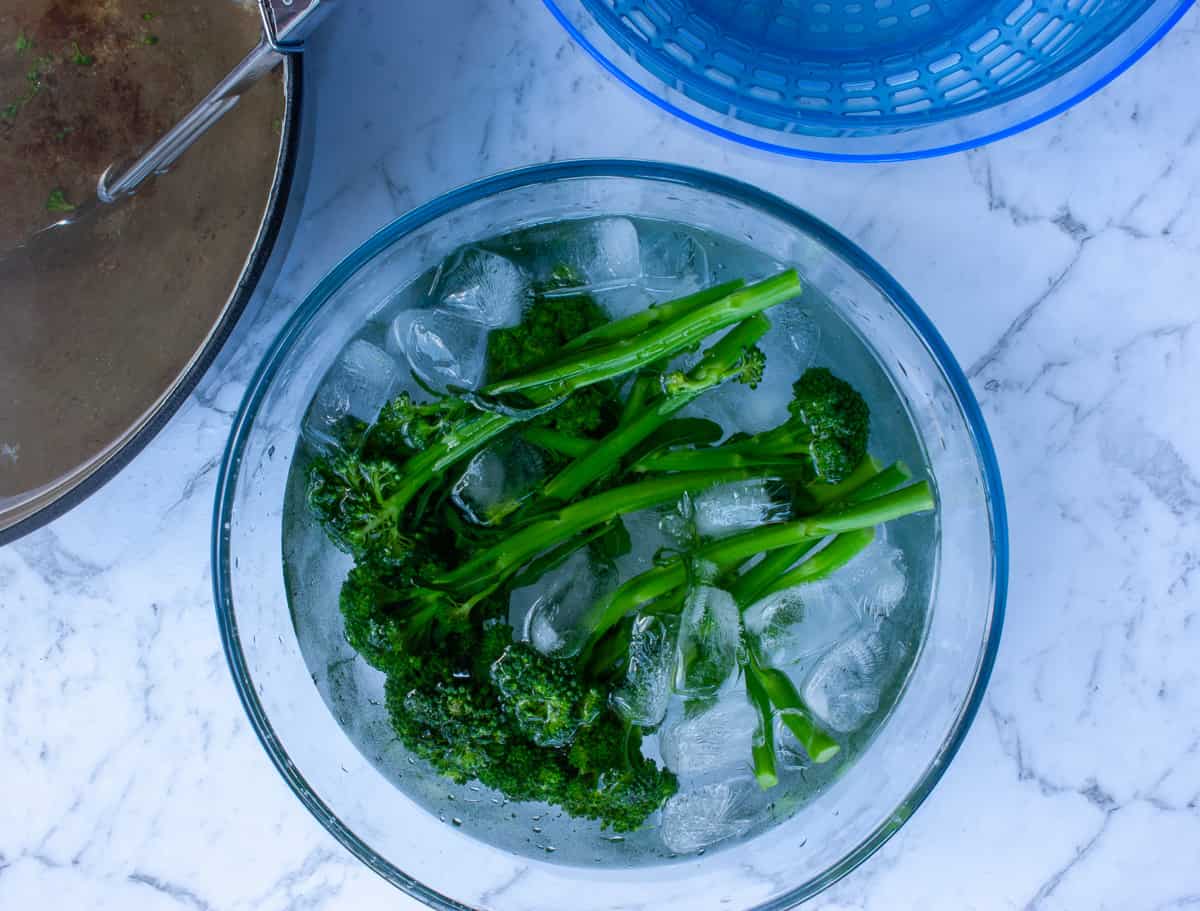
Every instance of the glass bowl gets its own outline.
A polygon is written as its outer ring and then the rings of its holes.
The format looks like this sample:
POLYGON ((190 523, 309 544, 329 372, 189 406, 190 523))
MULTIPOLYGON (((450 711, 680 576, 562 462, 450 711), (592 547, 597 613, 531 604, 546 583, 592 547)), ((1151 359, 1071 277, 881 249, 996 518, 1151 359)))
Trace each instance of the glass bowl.
POLYGON ((760 149, 798 157, 840 161, 908 160, 964 150, 1011 135, 1059 114, 1108 84, 1154 46, 1193 4, 1190 0, 801 0, 543 0, 575 40, 622 82, 669 112, 725 138, 760 149))
MULTIPOLYGON (((422 206, 379 232, 323 279, 284 328, 255 374, 238 414, 220 471, 213 529, 214 590, 221 635, 238 692, 265 749, 298 798, 352 853, 398 887, 436 908, 522 909, 571 907, 577 911, 639 907, 668 911, 708 907, 783 909, 813 895, 862 863, 903 824, 934 786, 958 748, 979 706, 998 646, 1007 578, 1006 524, 999 474, 982 417, 962 372, 925 314, 877 263, 830 227, 780 199, 724 177, 676 166, 622 161, 580 161, 539 166, 484 179, 422 206), (376 306, 461 245, 529 225, 604 213, 668 220, 746 242, 777 261, 795 265, 877 355, 917 431, 941 505, 929 570, 934 585, 925 637, 900 699, 863 755, 797 814, 764 834, 700 856, 621 866, 578 864, 502 850, 466 834, 452 813, 432 814, 395 785, 345 732, 354 722, 340 706, 329 707, 302 652, 283 566, 285 495, 302 419, 321 376, 376 306)), ((341 577, 308 576, 300 556, 300 583, 327 587, 331 612, 341 577)))

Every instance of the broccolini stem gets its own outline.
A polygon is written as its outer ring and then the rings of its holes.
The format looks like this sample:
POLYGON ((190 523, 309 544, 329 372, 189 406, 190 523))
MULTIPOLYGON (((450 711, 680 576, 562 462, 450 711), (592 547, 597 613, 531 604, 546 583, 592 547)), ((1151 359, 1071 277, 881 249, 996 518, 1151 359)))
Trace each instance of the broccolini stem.
POLYGON ((633 618, 629 618, 624 622, 617 625, 601 640, 596 645, 582 665, 581 675, 587 679, 594 679, 610 672, 618 666, 618 660, 622 663, 621 670, 622 674, 628 661, 628 654, 632 637, 633 618))
POLYGON ((678 587, 645 606, 638 611, 639 616, 649 615, 656 616, 678 616, 683 609, 688 592, 686 585, 678 587))
MULTIPOLYGON (((853 503, 861 502, 889 492, 899 486, 912 476, 901 462, 885 468, 873 457, 868 456, 850 477, 837 484, 814 483, 803 490, 816 503, 827 508, 837 502, 853 503)), ((818 542, 803 542, 770 552, 759 563, 737 576, 729 589, 735 600, 743 610, 769 593, 768 588, 794 564, 816 547, 818 542)))
POLYGON ((705 449, 676 449, 650 455, 640 460, 635 471, 677 471, 692 467, 710 469, 739 466, 766 466, 799 458, 808 459, 810 438, 806 431, 785 424, 743 440, 705 449))
MULTIPOLYGON (((685 312, 675 320, 665 321, 657 315, 650 329, 638 336, 577 353, 574 358, 528 374, 492 384, 479 391, 483 398, 510 391, 522 391, 534 406, 546 405, 583 387, 608 380, 697 344, 709 335, 779 303, 795 298, 800 292, 800 282, 793 269, 685 312)), ((380 514, 380 519, 394 520, 425 485, 455 463, 475 453, 489 441, 523 419, 520 415, 484 412, 468 420, 404 464, 404 478, 380 514)), ((700 293, 702 301, 712 296, 700 293)), ((621 325, 625 320, 610 325, 621 325)))
POLYGON ((575 436, 548 428, 540 426, 528 426, 522 429, 521 434, 527 441, 536 446, 552 453, 574 459, 586 455, 598 442, 594 440, 575 436))
POLYGON ((394 521, 430 480, 439 476, 456 462, 471 455, 518 421, 517 417, 491 412, 481 412, 441 438, 435 443, 406 461, 403 467, 403 477, 396 490, 386 500, 371 524, 377 525, 384 521, 394 521))
POLYGON ((757 712, 756 729, 752 737, 751 748, 755 776, 760 787, 765 790, 774 787, 779 781, 776 764, 773 708, 767 692, 750 661, 742 662, 748 698, 757 712))
MULTIPOLYGON (((935 498, 929 482, 923 480, 882 495, 861 501, 854 500, 845 505, 828 509, 790 524, 818 529, 820 534, 833 534, 875 526, 915 513, 931 511, 935 508, 935 498)), ((771 526, 756 530, 766 538, 776 534, 771 526)))
MULTIPOLYGON (((764 574, 746 585, 756 585, 748 601, 737 601, 742 605, 816 578, 823 578, 845 565, 873 542, 876 533, 873 528, 840 533, 821 551, 809 560, 795 567, 789 572, 782 572, 790 564, 777 563, 773 568, 779 570, 771 576, 764 574)), ((844 498, 844 502, 851 504, 864 502, 892 491, 911 478, 911 473, 904 463, 897 462, 878 473, 844 498)), ((746 574, 757 570, 776 555, 786 551, 782 550, 773 552, 746 574)), ((808 549, 797 553, 791 563, 795 563, 808 549)))
POLYGON ((612 522, 599 525, 578 536, 562 542, 541 554, 521 568, 512 578, 511 583, 512 588, 519 588, 536 582, 541 576, 565 562, 571 555, 589 545, 609 532, 612 527, 612 522))
POLYGON ((564 346, 563 350, 569 352, 621 340, 635 338, 645 332, 672 321, 688 313, 726 297, 743 286, 745 281, 737 279, 667 302, 654 305, 624 318, 600 326, 573 339, 564 346))
POLYGON ((795 454, 791 458, 732 451, 719 447, 704 449, 675 449, 657 453, 651 453, 639 460, 632 470, 640 473, 655 472, 666 472, 696 469, 708 470, 738 467, 766 469, 778 465, 796 461, 795 454))
MULTIPOLYGON (((804 492, 814 504, 824 508, 844 500, 849 501, 850 495, 856 493, 862 486, 885 470, 885 466, 876 458, 868 454, 848 477, 836 483, 818 480, 806 486, 804 492)), ((859 501, 887 492, 899 485, 897 484, 871 495, 858 497, 859 501)))
MULTIPOLYGON (((829 535, 868 529, 888 521, 934 508, 934 497, 928 482, 922 481, 880 497, 861 503, 830 510, 790 522, 767 525, 711 543, 697 550, 696 556, 715 565, 718 574, 728 572, 753 556, 780 548, 821 539, 829 535)), ((628 580, 590 610, 585 622, 592 642, 628 613, 645 603, 671 591, 686 582, 686 567, 680 559, 649 570, 628 580)), ((806 571, 804 582, 821 577, 818 564, 806 571)), ((682 475, 669 475, 656 481, 666 481, 682 475)), ((830 572, 842 565, 844 561, 826 569, 830 572)), ((817 554, 802 567, 821 555, 817 554)), ((837 552, 828 559, 832 563, 837 552)))
POLYGON ((869 457, 848 477, 838 484, 816 483, 807 486, 806 491, 820 507, 826 507, 837 502, 844 501, 849 503, 862 502, 893 491, 913 478, 910 469, 902 462, 897 462, 885 467, 873 457, 869 457))
POLYGON ((705 391, 722 383, 734 376, 747 351, 771 328, 766 316, 757 314, 740 323, 710 347, 701 361, 688 373, 689 385, 686 391, 661 397, 650 403, 627 423, 619 426, 585 454, 568 465, 544 486, 543 495, 549 499, 565 502, 574 498, 590 484, 619 467, 622 458, 665 423, 669 418, 705 391))
POLYGON ((477 554, 451 571, 436 575, 428 579, 431 585, 467 594, 483 589, 510 574, 536 555, 585 530, 620 515, 672 502, 684 494, 720 484, 760 477, 760 474, 741 469, 713 472, 684 472, 614 488, 568 505, 524 526, 499 543, 477 554))
POLYGON ((778 669, 762 666, 751 652, 744 665, 748 684, 752 677, 768 699, 779 711, 783 722, 799 740, 814 763, 821 764, 831 760, 841 749, 831 737, 817 726, 810 712, 789 677, 778 669))
POLYGON ((658 378, 655 374, 642 372, 635 380, 623 408, 621 416, 618 422, 618 426, 626 425, 639 415, 647 402, 658 388, 659 384, 658 378))
POLYGON ((874 541, 875 529, 871 527, 841 533, 833 538, 831 542, 811 557, 775 579, 761 590, 759 598, 805 583, 828 577, 846 565, 874 541))
POLYGON ((741 289, 665 323, 650 328, 636 337, 613 342, 599 349, 582 351, 567 359, 528 374, 492 383, 480 390, 486 397, 522 391, 536 403, 550 401, 583 386, 607 380, 692 347, 712 334, 776 305, 795 298, 801 293, 801 284, 795 270, 788 270, 777 275, 741 289))
MULTIPOLYGON (((868 528, 838 535, 821 551, 788 573, 787 569, 816 547, 819 541, 804 542, 768 552, 759 563, 737 577, 730 589, 735 601, 742 610, 768 595, 805 582, 828 576, 851 560, 875 538, 875 528, 868 528)), ((741 663, 747 684, 747 691, 763 718, 761 699, 765 697, 769 711, 772 704, 781 712, 782 719, 816 763, 826 762, 838 752, 839 746, 817 726, 790 678, 778 670, 762 667, 752 652, 741 663)), ((907 481, 912 475, 902 462, 883 468, 873 457, 868 457, 850 477, 837 485, 813 484, 808 491, 817 503, 860 502, 887 493, 907 481)), ((757 738, 752 744, 752 758, 758 775, 760 768, 767 769, 757 738)))
POLYGON ((740 609, 744 610, 764 597, 770 584, 799 560, 818 546, 820 540, 807 540, 768 552, 758 563, 738 576, 729 587, 730 592, 740 609))

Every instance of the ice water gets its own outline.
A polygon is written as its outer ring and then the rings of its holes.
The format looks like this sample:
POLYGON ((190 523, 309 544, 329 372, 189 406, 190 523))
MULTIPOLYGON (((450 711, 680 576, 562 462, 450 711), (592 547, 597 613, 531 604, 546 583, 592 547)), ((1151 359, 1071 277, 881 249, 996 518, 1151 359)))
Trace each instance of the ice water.
MULTIPOLYGON (((887 719, 920 648, 931 597, 937 517, 916 515, 887 525, 868 549, 829 582, 778 593, 746 612, 743 625, 766 661, 787 673, 842 749, 830 763, 813 765, 783 724, 777 725, 780 784, 762 792, 752 777, 750 746, 756 722, 731 657, 730 614, 722 592, 699 585, 678 617, 640 622, 629 681, 614 695, 614 708, 646 729, 644 751, 679 775, 680 792, 638 832, 617 837, 551 806, 515 802, 476 784, 455 785, 410 756, 389 729, 381 675, 356 656, 343 637, 337 592, 352 561, 331 545, 304 505, 307 462, 328 447, 336 422, 348 416, 370 422, 389 395, 403 389, 420 398, 445 389, 468 389, 482 382, 488 330, 513 323, 548 270, 567 262, 571 276, 561 293, 587 291, 615 318, 718 282, 766 277, 784 266, 728 237, 663 222, 610 217, 552 224, 478 242, 448 257, 381 304, 316 391, 293 465, 284 517, 284 567, 295 631, 315 684, 347 735, 393 784, 447 824, 512 852, 576 866, 656 864, 754 837, 797 812, 852 765, 887 719), (686 658, 703 652, 714 660, 687 665, 686 658)), ((900 458, 919 471, 927 462, 903 403, 877 358, 819 289, 807 283, 801 299, 768 311, 772 329, 761 343, 768 363, 758 390, 732 383, 703 395, 683 413, 714 419, 729 433, 762 431, 785 421, 792 384, 808 366, 826 366, 858 388, 871 407, 872 454, 886 463, 900 458)), ((714 490, 672 506, 624 517, 634 550, 601 566, 580 552, 537 584, 512 592, 509 619, 516 633, 549 653, 571 651, 572 621, 596 598, 651 566, 658 550, 686 546, 689 536, 720 537, 763 522, 786 520, 761 484, 714 490)), ((456 468, 455 501, 469 520, 503 513, 543 481, 537 454, 499 443, 456 468)))

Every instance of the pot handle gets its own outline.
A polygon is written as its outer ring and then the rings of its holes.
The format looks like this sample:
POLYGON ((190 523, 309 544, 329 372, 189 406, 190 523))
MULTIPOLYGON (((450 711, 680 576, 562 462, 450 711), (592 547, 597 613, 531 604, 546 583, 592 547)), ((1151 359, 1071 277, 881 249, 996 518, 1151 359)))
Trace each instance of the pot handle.
POLYGON ((301 50, 304 40, 332 5, 332 0, 258 0, 267 43, 275 50, 281 53, 289 53, 301 50))
POLYGON ((151 175, 164 173, 203 133, 235 106, 246 89, 280 64, 285 53, 295 53, 302 49, 303 41, 332 5, 330 0, 260 0, 264 31, 262 40, 205 98, 135 161, 125 167, 109 166, 98 181, 97 196, 101 202, 110 203, 133 193, 151 175))

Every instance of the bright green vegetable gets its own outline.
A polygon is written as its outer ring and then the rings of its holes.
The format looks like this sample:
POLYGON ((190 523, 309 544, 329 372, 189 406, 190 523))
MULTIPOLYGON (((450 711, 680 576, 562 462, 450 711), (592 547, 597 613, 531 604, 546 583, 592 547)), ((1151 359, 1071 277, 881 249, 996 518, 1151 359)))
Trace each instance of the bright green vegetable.
MULTIPOLYGON (((497 380, 513 377, 558 358, 569 342, 608 324, 603 312, 590 297, 582 295, 547 299, 541 296, 529 307, 521 324, 517 327, 494 330, 488 338, 488 376, 497 380)), ((582 389, 534 423, 574 436, 592 436, 606 432, 616 421, 620 405, 611 384, 599 384, 582 389)))
POLYGON ((654 326, 632 338, 624 338, 595 349, 589 348, 523 376, 491 383, 481 391, 486 395, 496 396, 521 391, 536 402, 544 402, 569 394, 578 388, 626 374, 688 349, 715 333, 769 308, 798 296, 802 290, 795 271, 788 271, 736 291, 722 298, 689 311, 675 319, 654 326))
MULTIPOLYGON (((506 392, 522 391, 532 406, 552 406, 567 400, 572 393, 684 350, 709 335, 799 293, 799 283, 794 272, 787 272, 740 290, 634 338, 587 350, 551 367, 538 369, 524 376, 496 382, 482 389, 483 399, 506 392)), ((387 527, 402 525, 404 511, 423 488, 507 430, 530 417, 505 410, 466 412, 460 400, 450 398, 431 408, 437 413, 439 433, 419 438, 420 450, 405 460, 398 482, 371 509, 339 514, 339 540, 344 542, 359 538, 393 537, 387 527), (354 522, 361 527, 353 534, 347 534, 345 527, 354 522)))
POLYGON ((462 784, 473 779, 503 792, 511 799, 537 801, 558 805, 573 815, 596 819, 606 828, 621 832, 634 830, 676 790, 675 777, 639 755, 640 736, 593 702, 600 695, 582 688, 571 668, 512 642, 509 628, 502 625, 445 640, 435 649, 396 653, 387 666, 386 698, 389 716, 401 742, 440 773, 462 784), (550 705, 556 710, 540 719, 536 709, 550 705), (586 721, 579 730, 566 728, 586 721))
POLYGON ((571 666, 540 654, 525 642, 509 645, 491 665, 490 678, 500 692, 500 703, 513 718, 519 729, 535 743, 542 746, 562 746, 570 743, 579 729, 594 722, 605 705, 606 694, 594 687, 584 685, 571 666))
MULTIPOLYGON (((674 776, 640 754, 642 733, 617 717, 608 700, 627 672, 633 618, 640 613, 679 614, 687 599, 694 560, 712 568, 741 609, 774 591, 828 577, 871 542, 877 524, 934 507, 931 488, 897 465, 885 468, 866 456, 868 412, 858 393, 827 370, 810 370, 796 383, 788 421, 773 431, 719 442, 725 430, 709 420, 677 417, 679 410, 727 381, 756 386, 765 360, 756 344, 771 327, 763 311, 800 293, 796 274, 786 272, 751 286, 731 282, 610 323, 587 295, 559 294, 569 277, 543 285, 518 326, 489 336, 489 383, 481 390, 419 403, 405 393, 388 402, 372 425, 343 421, 340 448, 312 460, 307 501, 334 542, 356 558, 339 597, 347 640, 369 664, 386 674, 387 709, 396 734, 410 751, 456 782, 476 780, 516 800, 543 801, 617 831, 635 830, 678 789, 674 776), (672 504, 716 485, 751 480, 786 482, 796 519, 768 524, 717 541, 696 541, 600 597, 581 613, 576 639, 584 643, 581 654, 548 656, 514 639, 506 620, 512 590, 537 583, 586 547, 593 564, 617 561, 632 548, 623 516, 672 504), (458 465, 495 440, 518 435, 542 450, 555 472, 540 490, 500 511, 488 526, 472 524, 451 502, 458 465), (706 343, 708 349, 686 370, 672 369, 671 359, 706 343)), ((785 673, 762 664, 751 646, 739 661, 759 723, 750 749, 758 782, 768 788, 778 781, 774 724, 780 718, 817 763, 830 760, 839 745, 818 725, 785 673)))
POLYGON ((638 413, 628 416, 613 432, 572 462, 545 485, 544 495, 551 500, 567 501, 579 495, 589 484, 619 467, 623 457, 662 426, 673 415, 706 391, 731 380, 753 386, 762 379, 763 353, 753 345, 771 328, 765 317, 757 315, 736 326, 710 349, 698 365, 686 373, 678 371, 665 375, 662 380, 664 395, 639 403, 638 413))
MULTIPOLYGON (((695 558, 715 566, 718 573, 726 573, 759 554, 848 532, 860 532, 885 522, 934 508, 933 494, 928 482, 923 481, 865 502, 830 510, 789 522, 766 525, 699 547, 695 558)), ((687 580, 687 568, 684 560, 674 560, 649 570, 628 580, 594 606, 583 624, 593 642, 621 619, 641 606, 683 585, 687 580)), ((813 581, 830 575, 848 561, 842 548, 825 556, 826 547, 801 566, 810 566, 795 581, 813 581)))
POLYGON ((814 477, 830 483, 837 483, 849 477, 866 456, 869 425, 869 411, 861 396, 846 382, 836 377, 827 368, 809 368, 795 384, 793 398, 789 405, 790 419, 777 428, 748 437, 742 437, 715 448, 696 450, 674 450, 649 456, 640 465, 641 470, 654 471, 742 466, 770 466, 779 462, 805 458, 811 460, 814 477))
POLYGON ((745 673, 747 694, 757 713, 756 729, 752 737, 751 750, 756 779, 762 788, 768 789, 778 784, 778 780, 774 732, 774 709, 766 689, 758 675, 751 670, 745 673))

